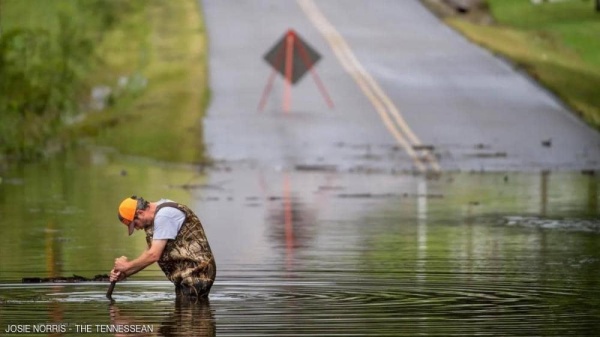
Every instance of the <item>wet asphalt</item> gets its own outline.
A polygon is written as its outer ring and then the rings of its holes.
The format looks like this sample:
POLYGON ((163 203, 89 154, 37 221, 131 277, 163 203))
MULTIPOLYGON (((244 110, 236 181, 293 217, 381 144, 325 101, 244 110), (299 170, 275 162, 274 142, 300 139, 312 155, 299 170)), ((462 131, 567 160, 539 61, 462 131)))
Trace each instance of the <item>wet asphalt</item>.
POLYGON ((448 27, 416 0, 395 1, 335 0, 322 1, 298 0, 206 1, 201 1, 209 35, 211 103, 204 123, 206 144, 210 156, 218 162, 233 165, 237 163, 261 168, 383 172, 468 171, 569 171, 600 169, 600 134, 586 125, 549 93, 509 63, 474 45, 448 27), (283 76, 276 74, 271 83, 272 67, 262 58, 290 28, 321 55, 320 62, 287 92, 283 76), (328 106, 326 95, 332 99, 333 107, 328 106), (264 96, 264 109, 259 109, 259 103, 264 96))

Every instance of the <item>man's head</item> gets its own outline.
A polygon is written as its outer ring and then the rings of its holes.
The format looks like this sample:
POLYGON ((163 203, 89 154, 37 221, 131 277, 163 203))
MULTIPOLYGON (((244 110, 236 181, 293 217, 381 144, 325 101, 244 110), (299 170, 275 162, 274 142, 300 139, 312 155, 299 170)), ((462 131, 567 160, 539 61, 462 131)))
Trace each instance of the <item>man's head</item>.
POLYGON ((142 221, 139 217, 148 207, 149 203, 141 197, 138 197, 134 196, 124 199, 120 204, 118 210, 118 215, 119 221, 128 227, 128 232, 130 236, 136 228, 142 228, 146 225, 146 221, 142 221))

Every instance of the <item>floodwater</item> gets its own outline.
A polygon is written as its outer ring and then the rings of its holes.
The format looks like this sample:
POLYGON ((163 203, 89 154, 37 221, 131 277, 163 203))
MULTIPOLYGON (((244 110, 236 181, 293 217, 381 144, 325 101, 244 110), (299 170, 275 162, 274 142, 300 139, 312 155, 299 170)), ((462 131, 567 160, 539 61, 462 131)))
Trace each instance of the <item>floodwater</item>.
POLYGON ((477 336, 591 336, 600 334, 600 177, 580 173, 446 173, 432 178, 419 175, 351 172, 306 167, 289 170, 261 169, 250 165, 220 166, 203 172, 193 167, 169 166, 100 152, 68 154, 41 164, 27 165, 2 173, 0 188, 0 335, 107 336, 119 334, 147 336, 477 336), (67 284, 21 284, 21 277, 81 276, 88 277, 109 272, 115 256, 136 257, 145 247, 141 231, 130 237, 116 219, 116 205, 133 192, 153 201, 164 196, 190 205, 200 215, 217 260, 218 276, 207 303, 176 303, 172 287, 156 266, 116 285, 112 306, 104 296, 109 284, 102 282, 67 284))

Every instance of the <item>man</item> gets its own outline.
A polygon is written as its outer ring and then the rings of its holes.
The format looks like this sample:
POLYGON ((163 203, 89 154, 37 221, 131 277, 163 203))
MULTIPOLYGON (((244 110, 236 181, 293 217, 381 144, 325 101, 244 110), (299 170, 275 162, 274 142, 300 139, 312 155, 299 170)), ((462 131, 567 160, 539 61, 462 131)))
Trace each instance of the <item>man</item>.
POLYGON ((136 230, 143 229, 146 233, 146 240, 149 248, 136 259, 130 261, 124 256, 116 259, 110 277, 110 281, 119 281, 140 271, 156 261, 169 280, 175 284, 177 297, 184 295, 191 298, 207 297, 216 275, 216 264, 200 220, 187 206, 164 199, 154 202, 149 202, 140 197, 133 196, 124 200, 119 204, 118 214, 119 220, 128 227, 129 236, 136 230))

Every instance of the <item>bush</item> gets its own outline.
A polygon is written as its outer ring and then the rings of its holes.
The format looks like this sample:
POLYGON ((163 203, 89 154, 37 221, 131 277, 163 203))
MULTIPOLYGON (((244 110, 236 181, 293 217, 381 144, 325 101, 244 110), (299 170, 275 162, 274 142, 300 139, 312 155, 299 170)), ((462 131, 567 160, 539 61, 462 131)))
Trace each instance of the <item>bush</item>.
MULTIPOLYGON (((52 1, 49 6, 56 6, 55 11, 43 16, 48 21, 39 23, 37 27, 17 26, 4 30, 0 30, 0 88, 0 157, 16 160, 37 158, 42 154, 48 142, 60 129, 68 118, 80 112, 82 99, 89 89, 85 82, 86 76, 100 61, 94 50, 105 32, 118 24, 120 18, 133 11, 140 9, 144 2, 122 1, 80 0, 76 1, 52 1)), ((28 15, 20 8, 11 10, 10 3, 2 7, 4 17, 28 15)), ((35 6, 28 5, 24 10, 41 11, 35 6)), ((13 6, 23 6, 18 2, 13 6)))

